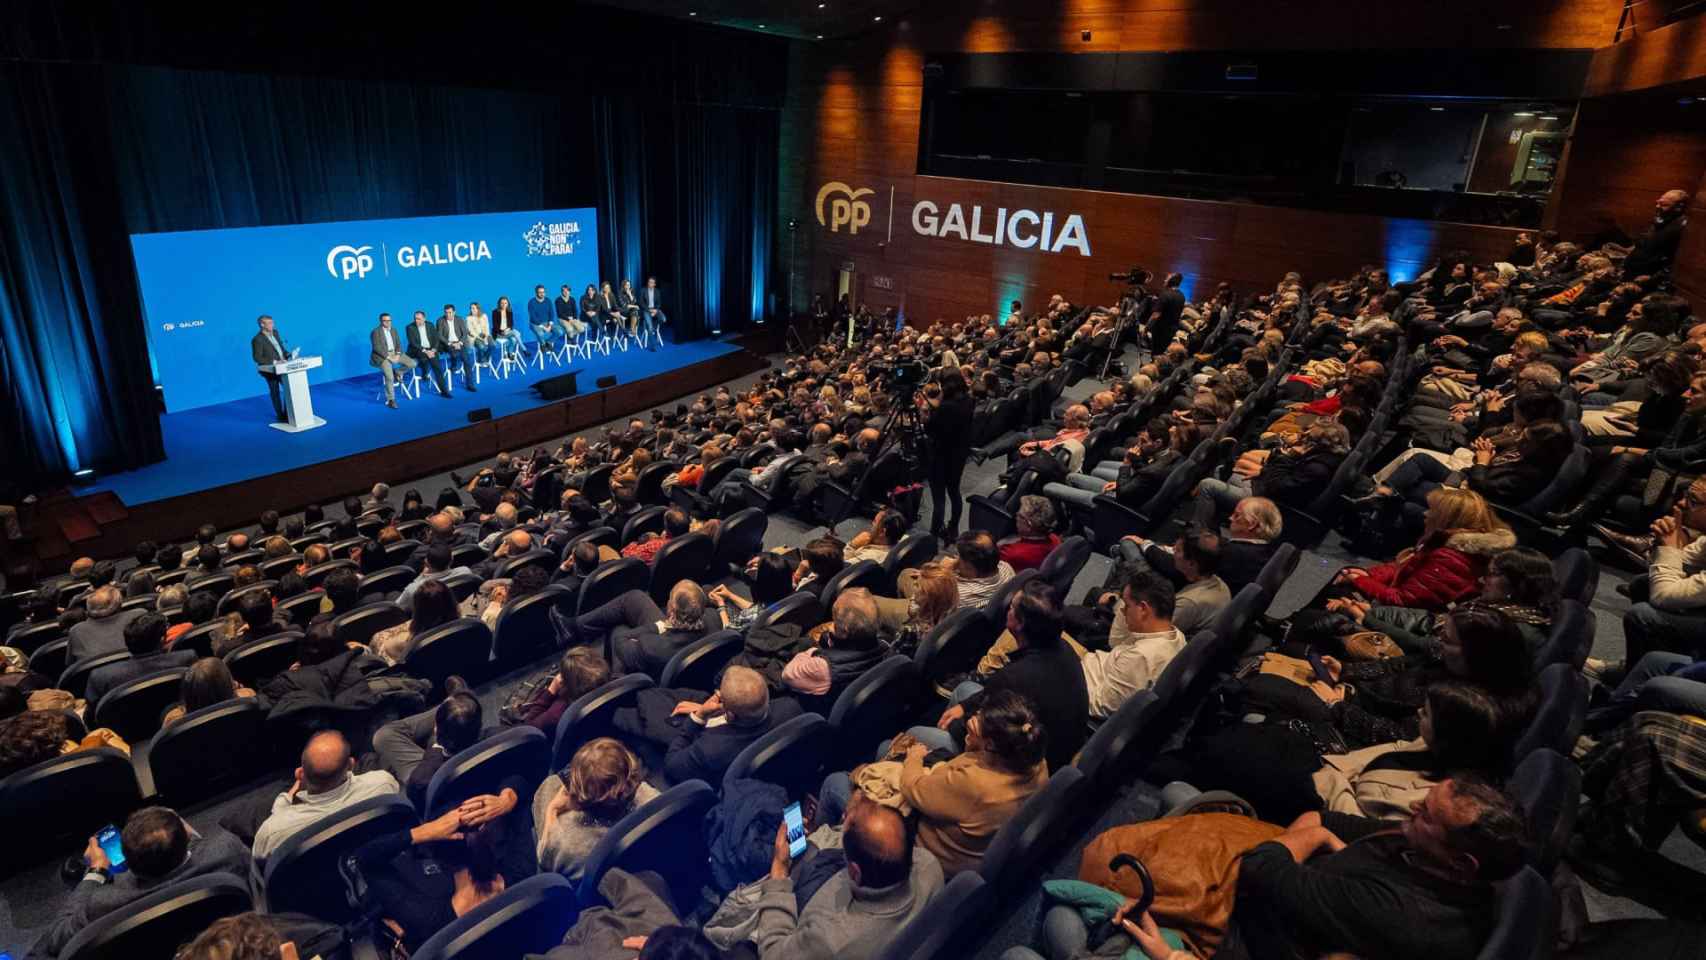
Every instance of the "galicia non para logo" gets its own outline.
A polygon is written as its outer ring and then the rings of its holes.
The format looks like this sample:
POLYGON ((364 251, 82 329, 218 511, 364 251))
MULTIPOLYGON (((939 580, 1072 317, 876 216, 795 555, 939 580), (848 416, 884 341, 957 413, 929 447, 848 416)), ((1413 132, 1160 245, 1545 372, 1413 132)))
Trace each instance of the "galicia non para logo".
POLYGON ((816 196, 815 205, 816 218, 820 225, 828 227, 831 232, 838 232, 841 226, 846 225, 850 235, 855 234, 870 221, 871 212, 869 204, 860 198, 876 192, 869 188, 854 188, 840 181, 831 181, 822 185, 816 196), (825 200, 830 200, 828 220, 825 215, 825 200))
POLYGON ((331 249, 326 258, 326 266, 329 274, 335 279, 347 280, 353 277, 359 279, 364 277, 374 268, 374 260, 370 253, 372 245, 357 247, 343 243, 331 249))
POLYGON ((566 221, 547 224, 541 220, 524 232, 523 239, 526 244, 528 256, 558 256, 572 254, 581 241, 579 221, 566 221))

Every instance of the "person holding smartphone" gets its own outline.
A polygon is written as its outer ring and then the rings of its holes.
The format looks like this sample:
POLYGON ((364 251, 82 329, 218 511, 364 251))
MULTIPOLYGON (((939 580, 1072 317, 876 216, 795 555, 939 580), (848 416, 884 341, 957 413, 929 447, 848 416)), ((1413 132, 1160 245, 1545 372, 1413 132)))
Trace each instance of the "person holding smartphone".
POLYGON ((190 827, 176 812, 161 805, 136 810, 125 822, 121 830, 111 825, 90 838, 80 861, 84 872, 57 916, 28 954, 33 958, 55 958, 77 933, 98 919, 126 907, 168 884, 214 873, 227 873, 242 877, 249 876, 250 854, 246 846, 231 833, 214 826, 201 833, 190 827))

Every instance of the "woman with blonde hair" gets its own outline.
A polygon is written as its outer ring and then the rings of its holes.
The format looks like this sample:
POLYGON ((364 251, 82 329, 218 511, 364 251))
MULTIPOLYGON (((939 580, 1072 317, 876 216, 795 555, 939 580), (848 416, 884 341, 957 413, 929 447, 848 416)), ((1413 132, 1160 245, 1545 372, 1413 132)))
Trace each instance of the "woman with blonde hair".
POLYGON ((644 782, 645 770, 633 752, 614 738, 602 737, 580 746, 565 769, 543 781, 532 802, 539 870, 563 874, 572 881, 579 881, 587 856, 617 821, 659 796, 657 790, 644 782))
POLYGON ((876 596, 880 621, 885 631, 894 634, 893 652, 911 655, 924 638, 959 606, 958 583, 953 559, 937 558, 914 570, 916 585, 909 600, 876 596))
POLYGON ((1465 488, 1440 487, 1428 494, 1423 531, 1416 545, 1400 553, 1392 562, 1368 568, 1348 567, 1341 571, 1333 583, 1347 587, 1350 593, 1382 604, 1441 611, 1451 604, 1474 596, 1493 556, 1516 545, 1516 536, 1480 494, 1465 488))

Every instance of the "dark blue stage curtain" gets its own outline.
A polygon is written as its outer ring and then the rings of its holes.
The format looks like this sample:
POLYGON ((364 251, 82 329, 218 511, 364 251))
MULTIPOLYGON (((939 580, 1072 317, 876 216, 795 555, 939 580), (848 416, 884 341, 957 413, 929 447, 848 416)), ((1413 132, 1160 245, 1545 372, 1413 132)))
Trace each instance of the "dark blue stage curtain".
POLYGON ((9 500, 8 490, 31 491, 82 468, 115 469, 156 460, 162 455, 154 395, 126 235, 113 191, 101 69, 0 63, 0 129, 7 130, 6 147, 0 150, 0 380, 4 381, 6 411, 0 417, 0 500, 9 500))
POLYGON ((629 277, 639 288, 647 275, 657 274, 677 338, 691 339, 713 331, 738 330, 765 319, 770 288, 773 232, 777 209, 779 119, 774 109, 685 102, 649 107, 637 97, 599 97, 596 139, 599 164, 600 257, 613 282, 629 277))
MULTIPOLYGON (((659 277, 676 340, 761 320, 770 284, 782 70, 775 58, 746 58, 746 69, 695 68, 658 87, 563 92, 454 86, 456 71, 394 79, 222 72, 98 64, 0 64, 0 121, 12 136, 0 156, 0 359, 10 403, 0 429, 7 451, 22 451, 24 469, 10 480, 32 489, 86 465, 112 471, 156 460, 163 454, 128 237, 129 233, 597 205, 604 279, 659 277)), ((682 39, 670 51, 697 50, 682 39)))

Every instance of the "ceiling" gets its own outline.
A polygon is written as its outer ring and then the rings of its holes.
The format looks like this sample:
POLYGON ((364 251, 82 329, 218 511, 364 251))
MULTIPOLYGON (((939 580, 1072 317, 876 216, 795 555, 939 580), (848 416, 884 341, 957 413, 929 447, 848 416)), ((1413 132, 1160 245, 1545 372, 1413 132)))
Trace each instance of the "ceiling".
POLYGON ((804 40, 831 39, 850 35, 891 23, 902 14, 920 6, 919 0, 593 0, 599 3, 627 10, 804 40))

